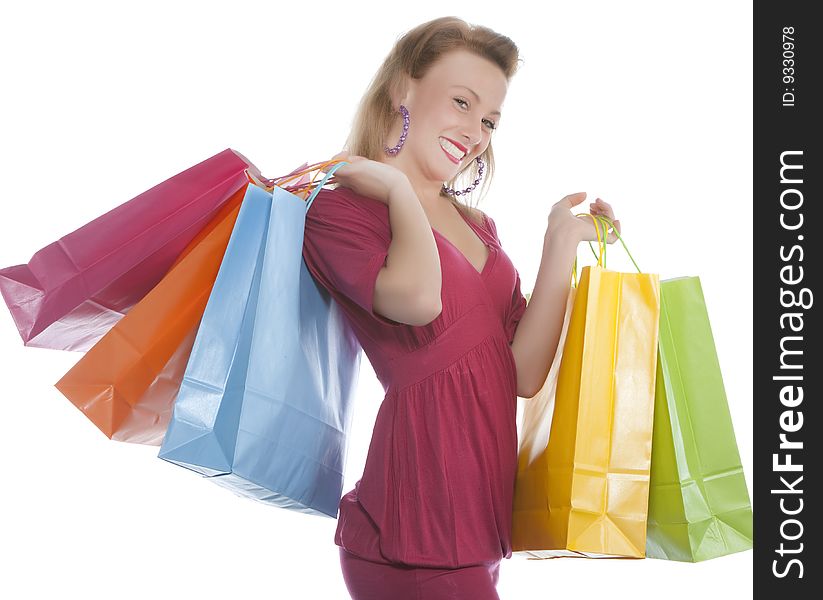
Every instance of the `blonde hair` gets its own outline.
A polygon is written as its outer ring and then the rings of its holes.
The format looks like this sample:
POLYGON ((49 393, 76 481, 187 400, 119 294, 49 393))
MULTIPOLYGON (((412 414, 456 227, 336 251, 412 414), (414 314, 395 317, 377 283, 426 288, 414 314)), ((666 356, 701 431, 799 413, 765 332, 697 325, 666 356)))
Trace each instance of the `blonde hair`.
MULTIPOLYGON (((469 24, 456 17, 449 16, 435 19, 417 26, 400 37, 376 73, 360 102, 345 146, 350 153, 375 160, 384 152, 384 146, 393 146, 395 142, 388 144, 385 138, 399 114, 393 107, 391 93, 400 83, 404 75, 417 79, 424 77, 430 67, 446 54, 454 50, 465 49, 499 66, 508 82, 516 72, 520 61, 518 48, 511 39, 486 27, 469 24)), ((478 163, 472 159, 446 186, 455 189, 464 189, 478 177, 478 163)), ((480 192, 484 197, 494 173, 494 160, 491 141, 480 157, 486 165, 483 181, 470 195, 480 192)), ((458 209, 477 221, 468 206, 441 190, 440 195, 450 200, 458 209)))

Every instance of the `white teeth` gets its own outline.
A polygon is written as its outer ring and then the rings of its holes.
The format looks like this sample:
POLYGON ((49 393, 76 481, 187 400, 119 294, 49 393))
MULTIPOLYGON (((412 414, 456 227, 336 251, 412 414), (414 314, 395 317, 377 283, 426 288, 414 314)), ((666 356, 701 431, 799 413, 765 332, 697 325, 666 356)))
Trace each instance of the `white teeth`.
POLYGON ((442 147, 451 155, 457 159, 460 160, 465 157, 465 153, 450 141, 446 138, 440 137, 439 139, 441 147, 442 147))

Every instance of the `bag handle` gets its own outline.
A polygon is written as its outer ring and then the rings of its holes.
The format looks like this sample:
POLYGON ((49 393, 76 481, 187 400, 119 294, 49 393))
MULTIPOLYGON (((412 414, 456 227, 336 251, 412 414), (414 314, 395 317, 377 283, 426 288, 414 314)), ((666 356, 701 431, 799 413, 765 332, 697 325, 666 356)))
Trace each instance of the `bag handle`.
POLYGON ((288 186, 285 184, 301 177, 313 171, 322 172, 324 168, 330 165, 334 165, 338 161, 332 160, 328 160, 308 165, 305 163, 290 173, 280 177, 268 180, 268 184, 273 188, 275 186, 281 187, 293 193, 302 189, 312 187, 315 185, 314 181, 319 173, 315 173, 315 177, 310 181, 305 183, 301 181, 296 184, 288 186))
MULTIPOLYGON (((600 215, 596 216, 585 213, 580 213, 574 216, 590 216, 594 221, 598 239, 598 245, 600 249, 600 253, 595 253, 590 241, 588 244, 594 255, 597 260, 597 264, 605 269, 606 267, 606 246, 607 242, 608 228, 611 227, 623 246, 639 274, 642 272, 627 247, 620 234, 614 226, 613 222, 607 217, 600 215), (601 238, 599 223, 603 223, 603 237, 601 238)), ((574 285, 576 288, 578 284, 577 273, 577 259, 576 255, 573 267, 573 277, 574 285)))
MULTIPOLYGON (((345 161, 339 161, 328 170, 321 181, 313 190, 306 202, 306 211, 308 211, 315 198, 323 187, 332 176, 336 170, 344 165, 349 164, 345 161)), ((328 161, 326 164, 331 163, 335 161, 328 161)))
MULTIPOLYGON (((595 255, 597 261, 597 265, 605 269, 605 262, 606 250, 604 241, 601 237, 598 219, 593 215, 585 213, 580 213, 574 216, 576 217, 581 216, 588 216, 592 218, 594 222, 597 238, 598 246, 600 250, 599 254, 595 253, 593 248, 591 246, 591 242, 589 242, 589 247, 595 255)), ((573 286, 578 288, 577 267, 577 256, 575 255, 572 274, 573 278, 573 286)))
MULTIPOLYGON (((324 167, 335 164, 335 160, 328 160, 309 165, 305 163, 289 173, 285 175, 271 179, 265 178, 259 172, 255 173, 248 169, 246 171, 246 175, 250 182, 272 194, 274 187, 279 187, 296 195, 301 195, 302 193, 311 189, 316 185, 315 181, 324 167), (310 181, 308 178, 308 174, 318 170, 310 181), (300 180, 293 184, 287 185, 290 181, 300 180)), ((335 183, 334 179, 325 183, 335 183)))

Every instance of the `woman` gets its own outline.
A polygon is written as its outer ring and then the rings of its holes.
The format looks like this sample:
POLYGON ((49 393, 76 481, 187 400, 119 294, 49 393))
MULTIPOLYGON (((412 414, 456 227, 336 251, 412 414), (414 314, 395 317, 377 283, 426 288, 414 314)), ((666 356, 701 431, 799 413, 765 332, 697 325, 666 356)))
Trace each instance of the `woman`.
MULTIPOLYGON (((527 309, 518 273, 502 249, 493 218, 459 201, 493 172, 491 137, 500 123, 506 90, 519 62, 517 48, 509 38, 450 16, 420 25, 399 39, 364 95, 346 150, 335 157, 349 162, 335 172, 338 188, 321 190, 307 213, 303 255, 312 274, 343 307, 386 393, 378 413, 362 479, 342 498, 336 533, 344 579, 353 599, 380 598, 495 598, 500 562, 511 555, 512 502, 517 458, 516 400, 534 395, 545 381, 559 338, 577 243, 597 239, 592 218, 573 216, 570 210, 585 199, 585 193, 567 196, 551 208, 535 287, 527 309), (457 178, 468 173, 473 185, 455 190, 457 178)), ((615 219, 611 207, 598 198, 589 212, 615 219)))

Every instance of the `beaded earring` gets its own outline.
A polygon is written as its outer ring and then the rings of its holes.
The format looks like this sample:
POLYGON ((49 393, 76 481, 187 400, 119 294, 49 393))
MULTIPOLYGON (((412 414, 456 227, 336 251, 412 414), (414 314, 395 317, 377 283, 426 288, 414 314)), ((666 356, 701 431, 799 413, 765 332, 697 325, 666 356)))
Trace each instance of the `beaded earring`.
MULTIPOLYGON (((399 110, 403 118, 403 130, 398 143, 393 147, 384 146, 384 151, 391 156, 396 156, 404 145, 408 133, 410 120, 408 108, 401 104, 399 110)), ((455 190, 443 184, 443 191, 448 194, 454 196, 458 196, 467 194, 474 190, 482 179, 484 173, 485 165, 479 156, 475 159, 478 164, 478 177, 471 186, 463 190, 455 190)))

